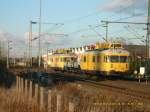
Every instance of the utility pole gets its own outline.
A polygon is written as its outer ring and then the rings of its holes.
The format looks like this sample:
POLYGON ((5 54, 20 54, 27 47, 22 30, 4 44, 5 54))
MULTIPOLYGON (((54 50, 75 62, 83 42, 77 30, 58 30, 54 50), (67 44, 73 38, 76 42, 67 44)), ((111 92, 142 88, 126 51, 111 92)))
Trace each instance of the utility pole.
POLYGON ((10 45, 11 41, 8 41, 7 46, 7 69, 9 69, 9 60, 10 48, 11 50, 10 45))
POLYGON ((149 25, 150 21, 150 0, 148 0, 148 11, 147 24, 147 35, 146 42, 147 46, 146 44, 147 48, 147 57, 150 58, 150 23, 149 25))
POLYGON ((7 47, 7 69, 9 69, 9 42, 6 44, 8 44, 7 47))
POLYGON ((28 61, 29 67, 32 67, 32 21, 30 21, 29 26, 29 54, 28 61))
POLYGON ((46 63, 48 67, 48 43, 47 45, 47 63, 46 63))
POLYGON ((49 54, 48 56, 49 52, 49 48, 48 48, 50 43, 46 43, 46 48, 47 46, 46 50, 47 54, 46 59, 46 70, 48 70, 48 66, 49 54))
POLYGON ((40 0, 40 9, 39 22, 39 45, 38 52, 38 56, 39 60, 38 58, 38 65, 40 71, 41 63, 41 43, 40 39, 41 35, 41 21, 42 17, 41 19, 42 15, 42 1, 40 0))
POLYGON ((32 24, 33 22, 31 20, 30 26, 31 24, 30 29, 30 59, 31 57, 30 61, 30 65, 32 69, 32 24))
POLYGON ((12 61, 12 66, 15 68, 16 59, 15 54, 15 48, 13 48, 13 54, 12 58, 13 56, 12 61))
POLYGON ((2 59, 2 49, 1 40, 0 43, 0 59, 2 59))
POLYGON ((29 36, 28 40, 29 38, 28 43, 29 41, 28 46, 29 44, 28 48, 29 46, 28 57, 28 67, 30 67, 30 61, 31 53, 30 55, 31 51, 31 20, 29 23, 29 36))
POLYGON ((102 27, 105 27, 106 29, 105 41, 108 42, 108 27, 109 21, 100 21, 106 24, 102 27))
POLYGON ((106 28, 106 42, 108 42, 108 23, 107 21, 105 25, 107 26, 105 26, 106 28))

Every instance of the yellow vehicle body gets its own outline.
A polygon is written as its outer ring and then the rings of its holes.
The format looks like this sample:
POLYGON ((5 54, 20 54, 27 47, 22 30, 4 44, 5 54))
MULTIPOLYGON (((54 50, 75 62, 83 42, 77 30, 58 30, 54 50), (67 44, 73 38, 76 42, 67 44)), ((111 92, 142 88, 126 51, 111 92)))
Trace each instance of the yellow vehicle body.
POLYGON ((49 56, 48 59, 48 67, 54 68, 57 69, 63 70, 65 66, 69 65, 67 64, 72 64, 72 62, 73 62, 78 58, 73 54, 53 54, 49 56))
POLYGON ((87 51, 87 52, 82 54, 81 58, 80 65, 81 70, 85 71, 94 72, 99 72, 107 74, 116 73, 124 73, 128 71, 129 69, 129 60, 128 62, 129 53, 128 51, 121 49, 106 49, 108 50, 103 50, 87 51))

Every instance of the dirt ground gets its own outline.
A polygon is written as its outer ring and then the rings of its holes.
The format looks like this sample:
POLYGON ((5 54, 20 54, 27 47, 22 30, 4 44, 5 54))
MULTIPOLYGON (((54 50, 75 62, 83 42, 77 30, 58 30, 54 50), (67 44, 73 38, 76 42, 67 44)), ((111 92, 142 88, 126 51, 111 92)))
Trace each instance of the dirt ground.
POLYGON ((147 85, 145 82, 138 83, 140 82, 134 81, 130 81, 116 80, 115 81, 107 80, 108 81, 103 81, 99 82, 99 83, 111 85, 118 87, 121 87, 133 90, 138 91, 140 91, 145 93, 150 94, 150 80, 147 85))

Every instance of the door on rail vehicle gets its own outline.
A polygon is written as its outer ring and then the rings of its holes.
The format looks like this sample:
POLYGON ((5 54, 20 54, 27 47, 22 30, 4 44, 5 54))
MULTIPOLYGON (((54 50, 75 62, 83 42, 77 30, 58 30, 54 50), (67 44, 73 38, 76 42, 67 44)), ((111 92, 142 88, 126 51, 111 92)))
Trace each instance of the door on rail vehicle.
POLYGON ((101 53, 99 55, 99 60, 98 67, 100 68, 97 70, 103 74, 108 73, 109 72, 109 68, 108 61, 109 63, 108 59, 108 55, 101 53))
POLYGON ((91 53, 87 54, 87 69, 88 71, 95 72, 96 70, 96 64, 97 66, 96 60, 96 56, 98 56, 94 53, 91 53))
POLYGON ((98 53, 96 56, 96 72, 100 72, 100 67, 102 62, 100 54, 98 53))
POLYGON ((87 71, 87 57, 88 59, 87 54, 83 53, 81 56, 80 65, 81 70, 86 71, 87 71))

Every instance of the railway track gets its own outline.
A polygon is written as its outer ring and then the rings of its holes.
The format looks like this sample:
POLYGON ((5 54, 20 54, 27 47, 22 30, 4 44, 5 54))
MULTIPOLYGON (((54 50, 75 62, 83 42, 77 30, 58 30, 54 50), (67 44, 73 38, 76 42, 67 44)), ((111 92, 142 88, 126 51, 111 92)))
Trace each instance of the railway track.
POLYGON ((79 79, 79 83, 81 84, 85 84, 89 86, 96 87, 97 88, 98 87, 103 89, 107 89, 111 91, 126 95, 137 99, 146 101, 150 102, 150 95, 148 93, 134 90, 128 88, 115 86, 101 83, 102 82, 98 82, 89 80, 79 79))
MULTIPOLYGON (((132 90, 132 89, 126 87, 116 86, 108 84, 106 84, 99 82, 95 81, 82 78, 78 77, 70 76, 71 77, 69 78, 73 77, 75 81, 81 84, 84 84, 97 88, 107 89, 108 90, 119 93, 119 94, 123 94, 128 96, 139 100, 143 100, 147 102, 150 102, 150 97, 149 93, 141 91, 136 90, 132 90)), ((56 76, 65 77, 65 75, 67 75, 68 78, 69 76, 67 74, 63 73, 65 74, 59 74, 56 76)))

